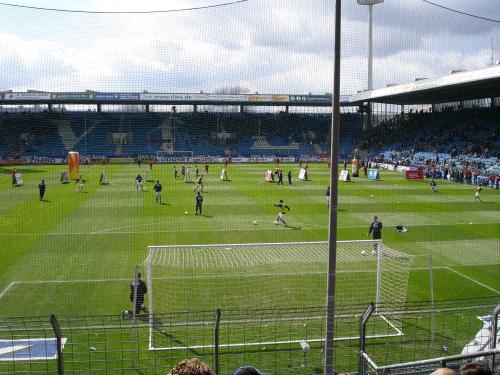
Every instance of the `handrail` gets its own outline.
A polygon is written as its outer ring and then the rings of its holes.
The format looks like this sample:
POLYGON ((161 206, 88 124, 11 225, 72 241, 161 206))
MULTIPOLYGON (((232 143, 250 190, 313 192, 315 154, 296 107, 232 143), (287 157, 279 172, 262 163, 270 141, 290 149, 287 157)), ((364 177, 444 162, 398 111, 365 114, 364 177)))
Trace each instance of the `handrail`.
MULTIPOLYGON (((496 347, 497 342, 498 326, 498 319, 500 311, 500 303, 498 303, 493 310, 491 315, 492 319, 491 325, 490 328, 490 346, 489 344, 490 349, 495 349, 496 347)), ((492 367, 493 368, 495 364, 495 354, 493 354, 491 359, 491 363, 492 367)))
POLYGON ((396 364, 389 365, 385 366, 379 366, 374 363, 371 359, 366 352, 362 352, 363 358, 376 370, 386 370, 409 367, 428 364, 439 363, 443 366, 448 362, 479 357, 492 356, 500 353, 500 349, 489 349, 483 351, 472 353, 433 358, 429 359, 415 361, 396 364))

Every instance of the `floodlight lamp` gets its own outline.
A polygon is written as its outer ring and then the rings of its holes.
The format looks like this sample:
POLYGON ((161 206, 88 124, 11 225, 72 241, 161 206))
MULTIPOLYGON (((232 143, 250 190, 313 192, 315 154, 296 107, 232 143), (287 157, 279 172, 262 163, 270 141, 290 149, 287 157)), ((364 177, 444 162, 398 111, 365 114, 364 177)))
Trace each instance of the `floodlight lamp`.
POLYGON ((373 5, 378 4, 383 2, 385 0, 357 0, 358 5, 373 5))

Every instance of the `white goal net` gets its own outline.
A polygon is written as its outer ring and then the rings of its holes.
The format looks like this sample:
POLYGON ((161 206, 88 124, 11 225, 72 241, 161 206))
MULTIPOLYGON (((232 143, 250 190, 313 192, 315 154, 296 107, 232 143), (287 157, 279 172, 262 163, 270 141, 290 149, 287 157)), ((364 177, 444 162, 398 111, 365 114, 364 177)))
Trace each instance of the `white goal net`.
MULTIPOLYGON (((328 250, 328 242, 233 244, 173 246, 149 246, 145 265, 149 290, 149 310, 151 314, 176 311, 195 311, 236 308, 243 309, 319 306, 325 305, 328 250)), ((390 303, 405 301, 408 277, 413 257, 389 248, 379 241, 339 241, 337 247, 337 274, 336 303, 345 305, 364 304, 369 302, 390 303)))
MULTIPOLYGON (((298 243, 235 244, 172 246, 150 246, 145 264, 149 289, 149 313, 162 312, 237 308, 244 309, 319 306, 324 305, 326 298, 326 285, 328 250, 328 242, 304 242, 298 243)), ((336 303, 349 305, 373 302, 385 304, 405 301, 408 277, 414 256, 391 249, 379 241, 339 241, 337 247, 337 274, 336 303)))

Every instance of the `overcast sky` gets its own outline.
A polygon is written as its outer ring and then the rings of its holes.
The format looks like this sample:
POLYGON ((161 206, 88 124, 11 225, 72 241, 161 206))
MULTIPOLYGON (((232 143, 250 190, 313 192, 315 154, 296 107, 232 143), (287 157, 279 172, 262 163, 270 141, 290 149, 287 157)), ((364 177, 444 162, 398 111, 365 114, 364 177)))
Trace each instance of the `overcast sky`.
MULTIPOLYGON (((137 92, 145 90, 153 92, 212 92, 223 87, 240 86, 259 93, 310 93, 321 94, 332 91, 333 47, 333 0, 250 0, 217 8, 152 14, 89 14, 33 10, 0 5, 0 90, 16 90, 79 91, 83 90, 137 92)), ((446 74, 451 69, 477 69, 487 67, 500 58, 500 23, 465 16, 430 5, 420 0, 386 0, 374 7, 374 87, 382 87, 389 83, 406 83, 417 77, 434 77, 446 74)), ((357 5, 355 0, 343 0, 341 92, 346 95, 367 87, 367 8, 357 5)), ((229 0, 177 0, 173 1, 137 0, 12 0, 14 4, 40 7, 95 11, 152 11, 215 5, 229 0)), ((434 0, 435 3, 479 16, 500 20, 500 0, 434 0)))

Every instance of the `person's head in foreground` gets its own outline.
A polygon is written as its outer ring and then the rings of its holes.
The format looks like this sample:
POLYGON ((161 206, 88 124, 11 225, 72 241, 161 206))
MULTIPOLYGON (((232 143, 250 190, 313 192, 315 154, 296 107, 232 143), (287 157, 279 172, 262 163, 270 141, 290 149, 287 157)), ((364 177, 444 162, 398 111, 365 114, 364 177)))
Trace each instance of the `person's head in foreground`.
POLYGON ((239 368, 233 372, 233 375, 261 375, 261 373, 259 370, 252 366, 244 366, 239 368))
POLYGON ((473 361, 462 366, 459 373, 461 375, 493 375, 493 372, 488 365, 483 362, 479 361, 473 361))
POLYGON ((431 375, 456 375, 456 373, 454 370, 447 368, 440 368, 431 373, 431 375))
POLYGON ((197 358, 189 358, 191 359, 186 359, 180 362, 173 368, 169 371, 168 375, 215 375, 215 372, 209 368, 207 364, 197 358))

